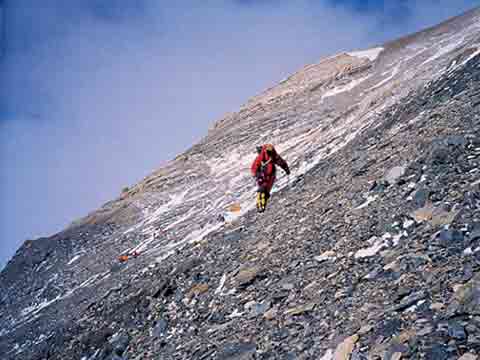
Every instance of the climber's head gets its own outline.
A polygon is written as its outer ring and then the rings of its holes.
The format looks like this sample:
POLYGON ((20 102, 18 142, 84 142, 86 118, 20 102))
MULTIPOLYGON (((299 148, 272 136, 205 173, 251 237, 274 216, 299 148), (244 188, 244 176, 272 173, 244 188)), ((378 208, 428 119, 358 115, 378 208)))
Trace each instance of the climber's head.
POLYGON ((265 150, 268 155, 272 155, 274 151, 274 149, 273 145, 269 144, 268 144, 266 145, 265 146, 265 150))

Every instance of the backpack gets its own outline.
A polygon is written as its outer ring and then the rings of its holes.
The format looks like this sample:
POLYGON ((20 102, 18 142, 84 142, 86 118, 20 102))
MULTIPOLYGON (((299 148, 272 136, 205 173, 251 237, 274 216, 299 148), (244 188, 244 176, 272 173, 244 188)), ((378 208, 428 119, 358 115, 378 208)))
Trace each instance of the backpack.
POLYGON ((257 175, 256 175, 259 186, 260 185, 265 181, 267 176, 274 176, 275 174, 275 167, 273 161, 273 157, 268 155, 268 159, 264 157, 268 154, 265 153, 267 152, 262 149, 261 153, 262 159, 261 164, 259 168, 257 170, 257 175), (272 164, 272 170, 271 174, 267 174, 267 168, 269 164, 272 164))

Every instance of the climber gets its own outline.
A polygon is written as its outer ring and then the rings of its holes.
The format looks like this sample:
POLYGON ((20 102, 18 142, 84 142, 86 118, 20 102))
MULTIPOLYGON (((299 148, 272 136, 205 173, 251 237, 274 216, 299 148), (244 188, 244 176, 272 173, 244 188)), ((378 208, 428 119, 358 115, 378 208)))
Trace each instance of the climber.
POLYGON ((276 165, 280 166, 288 176, 290 172, 288 165, 285 160, 281 158, 276 151, 273 145, 269 144, 261 146, 257 146, 257 152, 258 154, 251 167, 251 172, 256 181, 258 187, 256 200, 257 206, 257 211, 262 212, 265 210, 266 204, 270 196, 270 192, 275 181, 276 165))

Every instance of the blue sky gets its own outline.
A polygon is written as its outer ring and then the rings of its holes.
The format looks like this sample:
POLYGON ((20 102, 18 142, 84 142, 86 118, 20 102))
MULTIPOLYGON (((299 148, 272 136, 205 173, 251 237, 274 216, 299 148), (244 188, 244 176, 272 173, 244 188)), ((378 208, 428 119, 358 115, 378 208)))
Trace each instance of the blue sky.
POLYGON ((123 187, 133 184, 205 135, 209 126, 227 112, 234 111, 248 99, 308 63, 317 62, 321 57, 342 51, 369 47, 431 25, 473 7, 477 1, 461 0, 390 1, 328 0, 321 1, 305 0, 292 1, 280 0, 168 1, 146 0, 0 0, 2 38, 0 57, 0 217, 0 268, 24 240, 50 235, 118 195, 123 187))

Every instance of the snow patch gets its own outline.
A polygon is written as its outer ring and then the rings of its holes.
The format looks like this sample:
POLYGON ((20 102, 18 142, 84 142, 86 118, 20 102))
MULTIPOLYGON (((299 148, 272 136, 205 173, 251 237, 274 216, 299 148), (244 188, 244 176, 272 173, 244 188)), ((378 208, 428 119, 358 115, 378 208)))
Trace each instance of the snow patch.
POLYGON ((371 257, 375 255, 382 249, 386 246, 385 243, 384 239, 375 237, 372 237, 368 242, 372 244, 370 247, 358 250, 355 254, 354 257, 357 259, 362 258, 371 257))
POLYGON ((243 316, 243 312, 239 312, 237 309, 233 309, 235 310, 229 315, 227 315, 227 318, 235 318, 243 316))
POLYGON ((380 238, 374 236, 367 241, 372 246, 365 248, 361 249, 356 252, 354 257, 357 259, 362 258, 371 257, 377 254, 381 250, 389 246, 391 242, 394 247, 398 245, 401 238, 408 235, 405 231, 404 232, 397 234, 394 236, 387 232, 380 238))
POLYGON ((392 71, 390 75, 379 83, 370 88, 364 91, 369 91, 378 89, 378 88, 387 83, 391 80, 398 74, 400 67, 398 64, 392 71))
POLYGON ((328 349, 323 356, 318 360, 333 360, 333 357, 334 353, 332 349, 328 349))
POLYGON ((221 223, 213 225, 214 224, 208 224, 203 228, 195 230, 189 234, 186 238, 184 238, 183 242, 188 242, 193 243, 199 241, 200 241, 206 236, 214 231, 219 229, 222 225, 221 223))
POLYGON ((367 58, 371 61, 375 61, 378 58, 379 54, 385 49, 382 47, 376 47, 378 48, 373 48, 365 50, 351 52, 347 52, 347 54, 354 57, 367 58))
POLYGON ((219 285, 215 291, 215 295, 218 295, 222 293, 223 288, 226 281, 226 274, 223 274, 219 285))
POLYGON ((72 264, 81 257, 82 254, 77 254, 79 255, 74 256, 71 260, 67 262, 67 265, 71 265, 72 264))
POLYGON ((318 195, 306 203, 307 206, 315 202, 324 196, 324 194, 319 194, 321 195, 318 195))
POLYGON ((331 251, 328 251, 319 256, 314 257, 315 260, 319 262, 329 261, 330 260, 334 260, 336 259, 335 252, 331 251))
POLYGON ((370 204, 375 201, 378 197, 378 195, 373 195, 368 197, 365 202, 353 209, 356 210, 357 210, 365 208, 370 204))
POLYGON ((406 219, 403 224, 403 228, 406 229, 410 228, 415 222, 415 221, 408 219, 406 219))
POLYGON ((43 300, 42 302, 36 303, 31 304, 33 305, 28 306, 21 311, 21 316, 25 317, 28 316, 32 316, 36 314, 45 308, 49 306, 60 299, 61 299, 61 295, 56 297, 50 300, 43 300))
POLYGON ((185 197, 190 190, 191 189, 186 189, 186 190, 180 193, 171 195, 169 200, 166 204, 162 205, 149 216, 149 218, 145 224, 146 225, 150 224, 155 221, 163 214, 170 210, 177 205, 183 204, 185 197))
POLYGON ((191 208, 185 215, 181 216, 179 216, 176 220, 165 227, 164 230, 169 230, 173 228, 177 225, 187 220, 195 213, 195 209, 193 208, 191 208))
POLYGON ((91 285, 95 282, 95 280, 99 278, 102 274, 96 274, 83 282, 75 289, 77 289, 90 286, 91 285))
POLYGON ((429 63, 443 56, 444 55, 449 53, 457 48, 462 45, 462 44, 464 40, 464 36, 460 37, 462 38, 456 40, 456 41, 451 43, 452 39, 448 39, 448 42, 442 42, 438 49, 436 53, 420 64, 420 67, 429 63))
POLYGON ((478 45, 473 45, 478 49, 475 52, 470 55, 464 60, 459 64, 458 64, 454 61, 451 66, 447 69, 449 74, 451 74, 456 70, 464 66, 470 61, 479 55, 480 55, 480 48, 478 48, 480 44, 476 44, 478 45))
POLYGON ((426 300, 419 300, 421 301, 417 301, 419 302, 415 304, 406 309, 405 312, 415 312, 419 306, 420 306, 426 302, 426 300))
POLYGON ((322 99, 340 94, 341 93, 346 92, 351 90, 370 77, 370 75, 357 79, 353 80, 349 83, 343 86, 336 87, 326 92, 322 95, 322 99))
POLYGON ((398 245, 401 238, 405 236, 408 236, 408 233, 405 231, 404 231, 392 237, 392 240, 393 246, 397 246, 398 245))
POLYGON ((147 249, 149 244, 153 242, 155 240, 155 236, 153 235, 146 240, 140 243, 140 244, 133 248, 129 250, 128 251, 129 254, 134 253, 142 253, 147 249))

